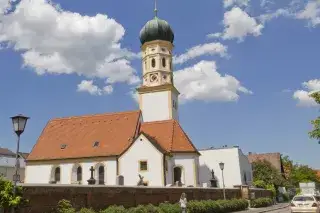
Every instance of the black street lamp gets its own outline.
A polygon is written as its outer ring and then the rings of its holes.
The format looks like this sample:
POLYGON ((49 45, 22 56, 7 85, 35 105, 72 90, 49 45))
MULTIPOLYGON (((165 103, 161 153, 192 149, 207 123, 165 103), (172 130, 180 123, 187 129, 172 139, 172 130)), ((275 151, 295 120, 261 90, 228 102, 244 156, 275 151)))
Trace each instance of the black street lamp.
POLYGON ((219 166, 222 172, 222 176, 223 188, 223 195, 225 201, 226 199, 225 190, 224 175, 223 171, 224 169, 224 164, 225 163, 221 162, 220 161, 219 166))
MULTIPOLYGON (((20 114, 19 115, 12 117, 11 116, 13 127, 13 129, 17 136, 17 141, 16 156, 15 169, 15 173, 13 177, 14 184, 13 193, 14 197, 16 194, 17 182, 20 181, 19 169, 20 165, 19 158, 19 152, 20 136, 24 131, 27 121, 30 118, 20 114)), ((14 206, 12 209, 12 213, 14 213, 14 206)))

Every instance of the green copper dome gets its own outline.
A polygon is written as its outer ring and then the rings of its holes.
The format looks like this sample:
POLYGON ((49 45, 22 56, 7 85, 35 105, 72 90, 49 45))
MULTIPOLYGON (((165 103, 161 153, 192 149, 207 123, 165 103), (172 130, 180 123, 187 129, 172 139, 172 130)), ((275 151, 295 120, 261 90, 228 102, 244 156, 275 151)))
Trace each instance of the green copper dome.
POLYGON ((147 22, 140 32, 140 40, 142 45, 146 42, 157 40, 161 40, 168 41, 172 43, 173 43, 174 39, 174 34, 169 24, 164 20, 159 19, 158 17, 153 17, 155 18, 147 22))

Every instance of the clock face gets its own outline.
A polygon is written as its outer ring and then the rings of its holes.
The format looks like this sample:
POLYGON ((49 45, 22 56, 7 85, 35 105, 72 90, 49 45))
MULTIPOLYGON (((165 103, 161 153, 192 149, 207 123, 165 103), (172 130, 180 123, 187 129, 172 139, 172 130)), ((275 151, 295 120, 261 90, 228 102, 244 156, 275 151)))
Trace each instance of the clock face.
POLYGON ((155 75, 151 75, 150 78, 150 82, 154 82, 157 81, 157 76, 155 75))

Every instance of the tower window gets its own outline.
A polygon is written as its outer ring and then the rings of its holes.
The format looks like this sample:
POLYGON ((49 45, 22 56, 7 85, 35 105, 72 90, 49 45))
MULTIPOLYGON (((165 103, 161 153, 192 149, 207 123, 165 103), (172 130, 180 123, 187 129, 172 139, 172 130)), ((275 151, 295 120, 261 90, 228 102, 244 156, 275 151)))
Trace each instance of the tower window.
POLYGON ((162 66, 165 67, 166 67, 166 62, 165 58, 162 58, 162 66))
POLYGON ((154 58, 151 60, 151 64, 153 68, 155 67, 156 63, 155 59, 154 58))

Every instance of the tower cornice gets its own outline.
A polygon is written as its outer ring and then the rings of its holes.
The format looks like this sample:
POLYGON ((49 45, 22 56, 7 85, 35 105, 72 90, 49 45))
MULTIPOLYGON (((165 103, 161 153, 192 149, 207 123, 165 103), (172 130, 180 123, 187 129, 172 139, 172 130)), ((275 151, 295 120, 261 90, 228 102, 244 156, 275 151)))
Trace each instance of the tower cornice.
POLYGON ((138 88, 136 88, 137 92, 140 94, 148 93, 153 92, 168 91, 172 91, 178 94, 180 94, 176 87, 174 85, 170 84, 166 84, 162 85, 149 87, 145 86, 142 86, 138 88))

